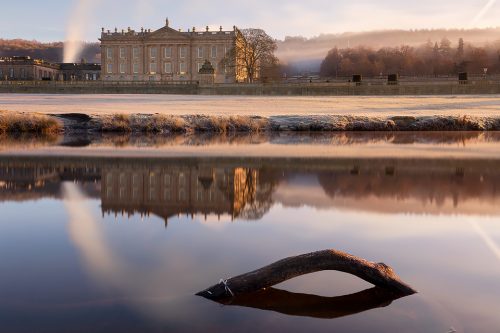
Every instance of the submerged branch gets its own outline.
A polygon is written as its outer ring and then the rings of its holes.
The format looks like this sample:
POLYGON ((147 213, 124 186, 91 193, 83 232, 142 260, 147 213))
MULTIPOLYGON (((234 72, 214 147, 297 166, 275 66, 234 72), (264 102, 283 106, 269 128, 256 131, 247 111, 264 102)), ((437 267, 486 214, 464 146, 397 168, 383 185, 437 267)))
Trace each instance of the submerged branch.
POLYGON ((327 250, 318 252, 286 258, 263 268, 221 282, 196 294, 212 300, 223 299, 232 296, 248 293, 252 293, 270 287, 299 276, 311 273, 328 270, 340 271, 354 275, 376 286, 403 296, 415 294, 417 292, 411 287, 403 282, 390 267, 382 263, 375 263, 335 250, 327 250))

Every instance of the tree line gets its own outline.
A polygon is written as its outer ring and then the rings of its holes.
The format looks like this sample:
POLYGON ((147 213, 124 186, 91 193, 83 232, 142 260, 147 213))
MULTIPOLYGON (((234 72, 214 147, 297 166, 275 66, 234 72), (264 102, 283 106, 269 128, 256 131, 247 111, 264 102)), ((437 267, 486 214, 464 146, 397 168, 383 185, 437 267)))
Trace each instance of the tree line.
MULTIPOLYGON (((36 59, 42 59, 50 62, 59 63, 63 61, 64 44, 63 42, 43 43, 38 41, 34 41, 19 39, 0 39, 0 57, 25 56, 29 56, 36 59)), ((81 54, 81 58, 85 59, 87 62, 92 63, 100 62, 100 43, 85 43, 81 54)))
POLYGON ((460 72, 467 72, 471 74, 483 74, 486 67, 488 74, 500 74, 500 43, 487 44, 481 47, 467 43, 461 38, 454 45, 448 38, 444 38, 438 42, 429 41, 421 46, 415 47, 404 45, 397 47, 384 47, 377 49, 361 46, 353 48, 340 49, 336 47, 330 50, 322 62, 320 69, 320 75, 324 77, 347 77, 357 73, 369 77, 391 74, 398 74, 406 76, 436 76, 455 75, 460 72))

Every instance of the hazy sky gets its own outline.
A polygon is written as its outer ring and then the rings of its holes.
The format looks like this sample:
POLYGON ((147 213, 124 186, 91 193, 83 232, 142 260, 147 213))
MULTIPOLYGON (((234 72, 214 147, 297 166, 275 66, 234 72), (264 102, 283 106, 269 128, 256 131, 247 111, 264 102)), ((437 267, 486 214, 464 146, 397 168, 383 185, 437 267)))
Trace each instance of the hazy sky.
POLYGON ((0 38, 13 38, 36 39, 46 41, 65 40, 68 23, 76 23, 85 32, 78 34, 87 41, 95 41, 98 37, 102 26, 110 29, 131 27, 138 30, 142 27, 156 29, 164 24, 165 17, 169 16, 172 26, 186 30, 194 25, 201 29, 207 25, 215 27, 221 25, 229 29, 233 26, 262 28, 276 38, 282 38, 287 35, 301 35, 309 37, 323 33, 336 33, 348 31, 363 31, 375 29, 412 28, 457 28, 500 26, 500 0, 468 0, 307 0, 246 0, 176 0, 48 0, 44 1, 24 0, 3 2, 0 23, 0 38))

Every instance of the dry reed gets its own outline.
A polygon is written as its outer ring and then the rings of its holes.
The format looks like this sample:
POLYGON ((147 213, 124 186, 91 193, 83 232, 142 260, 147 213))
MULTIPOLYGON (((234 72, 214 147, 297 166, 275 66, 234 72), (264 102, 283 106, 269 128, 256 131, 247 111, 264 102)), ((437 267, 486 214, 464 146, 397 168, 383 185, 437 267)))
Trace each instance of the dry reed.
POLYGON ((0 134, 30 133, 35 134, 51 135, 61 133, 64 126, 56 119, 47 115, 35 114, 17 113, 4 111, 0 111, 0 134))

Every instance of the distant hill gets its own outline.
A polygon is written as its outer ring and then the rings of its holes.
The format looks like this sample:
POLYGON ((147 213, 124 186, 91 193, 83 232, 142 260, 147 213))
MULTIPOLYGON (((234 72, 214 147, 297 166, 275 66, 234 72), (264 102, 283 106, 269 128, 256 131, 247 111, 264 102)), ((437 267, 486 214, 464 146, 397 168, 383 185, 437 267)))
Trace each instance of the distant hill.
POLYGON ((477 46, 481 46, 490 43, 500 43, 500 28, 475 29, 450 29, 396 30, 379 31, 335 34, 324 34, 311 38, 307 38, 299 36, 293 37, 286 37, 284 41, 279 41, 277 55, 281 62, 287 64, 300 70, 309 71, 318 71, 321 62, 332 48, 336 47, 344 49, 350 47, 363 46, 376 49, 384 47, 397 47, 402 45, 417 46, 421 45, 429 41, 438 43, 444 38, 448 38, 453 44, 457 44, 459 38, 463 38, 466 43, 471 43, 477 46))
MULTIPOLYGON (((0 39, 0 57, 11 56, 30 56, 33 58, 38 58, 53 62, 59 63, 63 61, 63 49, 64 45, 62 42, 44 43, 36 41, 31 41, 20 39, 0 39)), ((83 58, 90 63, 100 63, 100 47, 99 43, 86 43, 81 58, 83 58)))

